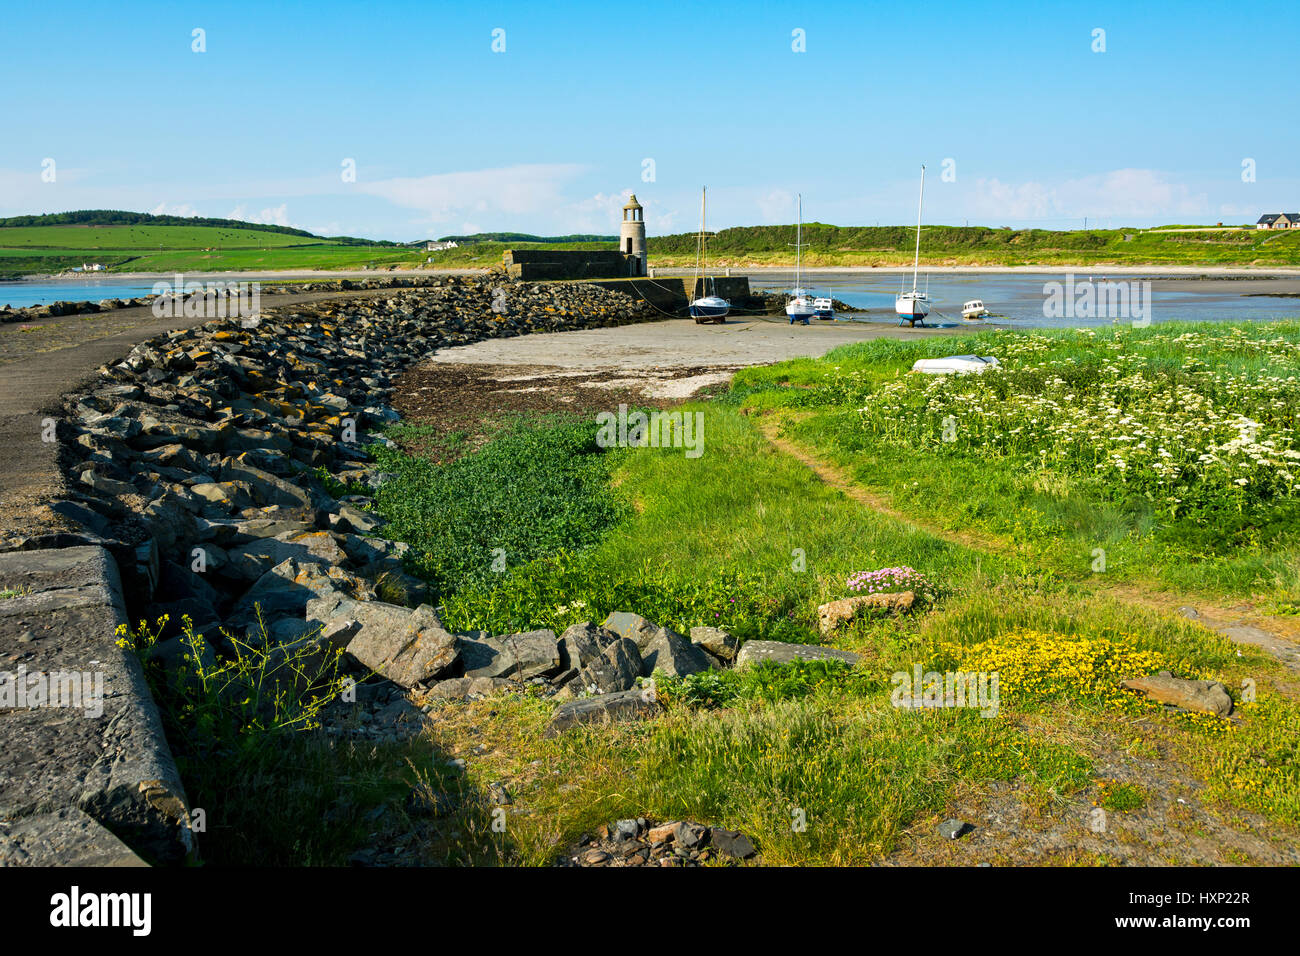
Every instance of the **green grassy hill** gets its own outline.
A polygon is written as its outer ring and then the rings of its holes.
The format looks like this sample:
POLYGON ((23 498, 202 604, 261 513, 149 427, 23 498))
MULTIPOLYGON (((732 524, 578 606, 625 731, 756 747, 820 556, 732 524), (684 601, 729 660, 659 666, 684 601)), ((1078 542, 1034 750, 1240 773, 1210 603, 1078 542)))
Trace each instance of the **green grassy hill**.
POLYGON ((356 269, 368 265, 380 268, 395 266, 410 268, 424 262, 424 252, 389 241, 371 241, 349 237, 322 237, 292 228, 223 220, 187 220, 175 217, 105 211, 0 220, 0 277, 62 272, 85 263, 102 263, 111 271, 149 272, 302 269, 356 269))
MULTIPOLYGON (((429 253, 420 246, 345 237, 322 237, 287 227, 104 211, 0 219, 0 278, 63 271, 95 261, 116 272, 160 272, 193 271, 453 267, 486 268, 498 266, 506 249, 592 250, 616 248, 615 240, 596 237, 520 237, 525 234, 494 233, 464 238, 459 248, 429 253)), ((923 229, 921 252, 926 265, 1070 266, 1081 265, 1300 266, 1300 230, 1272 232, 1248 228, 1182 232, 1132 229, 1060 231, 928 226, 923 229)), ((915 232, 907 226, 845 227, 808 222, 803 228, 805 266, 900 266, 911 262, 915 232)), ((721 267, 793 265, 794 224, 723 229, 710 240, 710 264, 721 267)), ((648 239, 651 263, 663 267, 688 267, 694 264, 696 237, 692 232, 648 239)))
MULTIPOLYGON (((927 264, 976 265, 1141 264, 1190 265, 1300 265, 1300 232, 1272 232, 1247 229, 1176 233, 1131 229, 1056 231, 1037 229, 1019 230, 972 227, 924 226, 920 253, 927 264)), ((803 262, 809 266, 896 265, 911 262, 916 231, 906 226, 866 227, 839 227, 817 223, 803 224, 803 262)), ((770 264, 793 263, 794 224, 786 226, 745 227, 721 230, 709 243, 710 261, 720 265, 770 264)), ((696 239, 692 233, 649 238, 649 254, 654 263, 687 265, 694 261, 696 239)))

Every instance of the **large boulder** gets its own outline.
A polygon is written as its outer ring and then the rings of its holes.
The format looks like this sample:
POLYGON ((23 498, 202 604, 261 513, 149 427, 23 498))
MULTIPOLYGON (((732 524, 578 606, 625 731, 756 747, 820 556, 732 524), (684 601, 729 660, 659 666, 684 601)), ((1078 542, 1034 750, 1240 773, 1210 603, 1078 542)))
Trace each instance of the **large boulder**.
POLYGON ((853 665, 859 660, 859 654, 819 645, 794 644, 774 641, 748 641, 741 648, 737 656, 735 667, 741 669, 766 661, 784 664, 802 660, 837 659, 853 665))
POLYGON ((852 621, 864 613, 876 611, 897 615, 911 610, 916 600, 916 594, 911 590, 897 593, 876 593, 845 598, 819 606, 818 613, 820 629, 823 636, 830 636, 841 626, 852 621))
POLYGON ((367 582, 337 567, 326 567, 313 563, 300 563, 291 556, 263 574, 240 598, 227 617, 228 627, 252 632, 249 637, 257 636, 258 618, 270 628, 280 619, 293 619, 306 627, 298 628, 299 633, 313 629, 327 622, 340 602, 374 597, 367 582), (331 610, 327 613, 311 613, 313 601, 321 601, 331 610))
POLYGON ((630 689, 643 671, 644 665, 635 642, 627 638, 618 638, 585 667, 581 669, 576 679, 564 688, 565 693, 581 693, 606 694, 630 689))
POLYGON ((1175 677, 1167 670, 1155 675, 1122 681, 1123 688, 1143 693, 1149 699, 1189 711, 1227 717, 1233 709, 1233 701, 1226 686, 1217 681, 1183 679, 1175 677))
POLYGON ((607 647, 619 640, 618 635, 589 621, 572 625, 563 632, 559 639, 559 646, 562 670, 576 669, 580 670, 599 657, 607 647))
POLYGON ((640 689, 629 690, 567 701, 557 708, 544 731, 543 737, 553 737, 572 727, 585 723, 645 718, 654 714, 659 707, 652 695, 640 689))
POLYGON ((430 686, 427 697, 431 699, 456 700, 481 698, 519 686, 517 682, 506 679, 478 677, 457 677, 439 681, 430 686))
POLYGON ((359 623, 359 629, 347 645, 347 653, 359 663, 404 687, 431 682, 454 666, 460 657, 457 638, 444 629, 435 611, 425 604, 414 610, 377 601, 358 602, 343 602, 333 620, 344 616, 359 623))
POLYGON ((734 661, 740 647, 740 642, 728 632, 719 628, 708 626, 699 626, 691 628, 690 635, 691 641, 696 645, 721 662, 728 664, 734 661))
POLYGON ((236 459, 227 459, 222 463, 220 479, 226 481, 239 481, 244 482, 255 500, 262 505, 276 505, 306 509, 313 507, 309 493, 291 482, 249 464, 241 462, 236 459))
POLYGON ((510 678, 524 680, 553 673, 561 668, 561 660, 554 631, 547 629, 505 635, 500 637, 476 639, 461 636, 460 651, 465 667, 465 677, 510 678))
POLYGON ((700 671, 716 668, 718 664, 703 650, 669 629, 661 628, 657 634, 649 640, 641 650, 643 674, 649 675, 658 671, 673 677, 685 677, 700 671))
POLYGON ((642 648, 660 632, 661 628, 652 622, 637 614, 629 612, 613 612, 604 620, 603 627, 619 637, 632 640, 637 644, 638 648, 642 648))
POLYGON ((229 562, 223 573, 229 576, 254 580, 266 571, 291 557, 301 563, 315 562, 325 565, 339 565, 346 562, 347 556, 334 535, 325 531, 293 531, 280 534, 273 538, 259 539, 229 550, 227 554, 229 562))

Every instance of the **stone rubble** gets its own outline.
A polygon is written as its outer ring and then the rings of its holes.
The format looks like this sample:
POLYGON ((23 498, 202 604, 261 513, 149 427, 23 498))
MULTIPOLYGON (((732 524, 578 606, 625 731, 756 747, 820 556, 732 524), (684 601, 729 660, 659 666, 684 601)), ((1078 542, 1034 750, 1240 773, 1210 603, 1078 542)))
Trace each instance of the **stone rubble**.
POLYGON ((603 825, 580 839, 556 865, 571 867, 623 867, 630 866, 697 867, 713 861, 734 866, 757 857, 757 849, 744 833, 687 821, 672 821, 657 825, 644 818, 619 820, 608 826, 603 825))

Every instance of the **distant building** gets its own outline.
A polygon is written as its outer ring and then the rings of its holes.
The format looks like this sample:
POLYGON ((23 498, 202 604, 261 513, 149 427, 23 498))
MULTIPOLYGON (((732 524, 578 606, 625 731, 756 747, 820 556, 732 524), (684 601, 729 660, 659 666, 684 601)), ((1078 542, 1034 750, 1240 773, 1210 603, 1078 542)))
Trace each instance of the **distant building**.
POLYGON ((1256 229, 1283 229, 1300 228, 1300 213, 1274 213, 1261 216, 1256 225, 1256 229))
POLYGON ((620 227, 620 252, 629 257, 629 273, 633 276, 647 276, 646 232, 643 208, 633 194, 623 208, 623 217, 620 227))
POLYGON ((430 241, 426 242, 426 251, 440 251, 448 249, 458 248, 459 243, 449 240, 447 241, 430 241))

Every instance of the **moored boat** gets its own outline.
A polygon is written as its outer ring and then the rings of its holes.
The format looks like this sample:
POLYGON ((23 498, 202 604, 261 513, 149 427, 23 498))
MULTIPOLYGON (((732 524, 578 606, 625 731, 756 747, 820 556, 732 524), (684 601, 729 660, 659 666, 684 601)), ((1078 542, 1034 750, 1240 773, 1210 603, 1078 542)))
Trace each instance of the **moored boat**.
POLYGON ((901 321, 908 321, 913 327, 919 322, 924 326, 924 318, 929 314, 930 306, 927 293, 923 293, 918 290, 918 282, 919 250, 923 201, 925 168, 922 164, 921 175, 920 197, 918 201, 918 218, 914 259, 913 286, 910 292, 901 291, 896 298, 895 310, 901 321))
POLYGON ((800 287, 801 271, 801 246, 802 206, 801 193, 798 198, 798 220, 796 236, 796 267, 795 288, 790 290, 790 298, 787 302, 785 309, 791 325, 798 321, 805 325, 809 325, 809 320, 817 313, 812 297, 808 291, 800 287))
POLYGON ((692 291, 693 297, 701 292, 707 293, 694 298, 688 305, 689 314, 699 325, 705 321, 722 322, 729 313, 730 305, 729 301, 714 294, 714 278, 703 274, 707 272, 706 232, 706 186, 702 191, 701 228, 697 244, 697 259, 695 281, 692 291))

